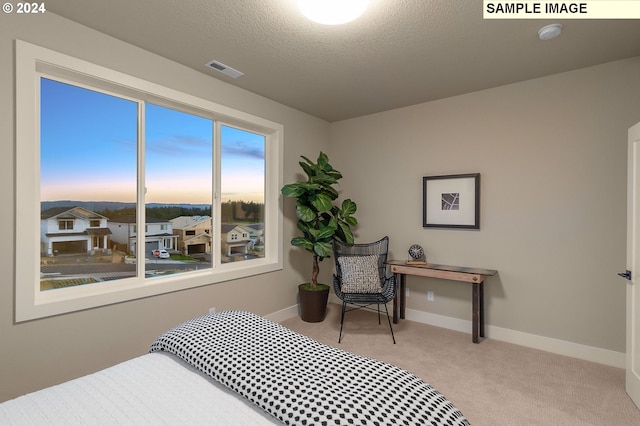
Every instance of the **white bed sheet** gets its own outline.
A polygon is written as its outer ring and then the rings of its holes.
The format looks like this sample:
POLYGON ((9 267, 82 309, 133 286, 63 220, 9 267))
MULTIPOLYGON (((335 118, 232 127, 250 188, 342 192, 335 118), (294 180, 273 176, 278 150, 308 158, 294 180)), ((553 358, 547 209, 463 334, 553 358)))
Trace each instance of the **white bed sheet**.
POLYGON ((8 401, 0 404, 0 425, 160 425, 270 425, 282 423, 264 411, 170 354, 159 352, 144 355, 98 372, 8 401))

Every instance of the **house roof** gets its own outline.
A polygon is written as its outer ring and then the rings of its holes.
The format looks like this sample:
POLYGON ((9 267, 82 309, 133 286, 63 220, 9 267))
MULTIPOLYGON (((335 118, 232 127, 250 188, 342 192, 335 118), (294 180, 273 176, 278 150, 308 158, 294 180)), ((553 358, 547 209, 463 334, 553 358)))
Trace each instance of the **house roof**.
POLYGON ((246 227, 258 231, 264 230, 264 224, 262 223, 253 223, 255 224, 250 224, 246 225, 246 227))
POLYGON ((177 238, 178 236, 173 234, 165 233, 160 233, 156 234, 146 234, 145 237, 166 237, 177 238))
POLYGON ((72 236, 96 236, 111 235, 112 233, 109 228, 88 228, 84 231, 80 232, 63 232, 47 233, 46 236, 51 237, 55 236, 58 237, 63 236, 67 237, 72 236))
POLYGON ((86 228, 86 233, 93 236, 94 235, 98 236, 103 235, 111 235, 112 233, 110 229, 108 228, 86 228))
POLYGON ((243 225, 236 224, 222 223, 221 226, 221 231, 223 234, 228 233, 237 228, 239 232, 246 231, 250 231, 243 225))
POLYGON ((106 217, 89 210, 85 209, 81 207, 70 207, 57 207, 51 208, 41 212, 41 219, 49 219, 53 218, 66 219, 81 219, 85 220, 94 219, 106 219, 106 217))
POLYGON ((186 229, 191 228, 203 223, 211 223, 212 218, 209 216, 180 216, 169 221, 173 224, 173 229, 186 229))
POLYGON ((212 237, 210 234, 204 233, 200 233, 200 234, 193 236, 188 237, 190 238, 185 238, 184 241, 186 243, 194 241, 203 240, 207 240, 211 241, 212 237))
POLYGON ((331 26, 316 24, 304 18, 293 1, 192 0, 181 2, 178 10, 175 2, 152 0, 67 0, 47 2, 47 12, 56 14, 187 66, 218 79, 328 121, 336 121, 477 91, 640 55, 640 26, 637 19, 484 19, 483 1, 478 0, 410 0, 394 1, 372 0, 363 16, 345 25, 331 26), (543 41, 538 38, 538 29, 557 21, 564 26, 563 34, 554 39, 543 41), (244 73, 240 78, 234 79, 203 65, 213 59, 244 73))

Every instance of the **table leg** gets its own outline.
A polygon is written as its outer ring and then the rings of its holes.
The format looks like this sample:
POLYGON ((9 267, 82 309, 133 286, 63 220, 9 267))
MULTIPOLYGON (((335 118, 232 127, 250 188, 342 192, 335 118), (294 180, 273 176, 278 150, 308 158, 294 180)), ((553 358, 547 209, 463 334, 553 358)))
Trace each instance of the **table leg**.
POLYGON ((393 305, 393 323, 397 324, 399 321, 399 319, 405 319, 406 290, 405 274, 395 273, 394 275, 396 282, 396 292, 393 305))
POLYGON ((399 280, 399 274, 394 274, 394 278, 396 287, 396 291, 395 296, 393 300, 393 323, 396 324, 399 322, 399 315, 398 317, 399 309, 399 287, 400 289, 399 280))
POLYGON ((484 308, 484 284, 485 283, 481 282, 478 284, 479 288, 479 333, 480 337, 485 337, 485 331, 484 308))
POLYGON ((400 274, 400 311, 399 313, 400 319, 405 319, 406 303, 406 275, 404 274, 400 274))
POLYGON ((478 284, 472 284, 472 339, 473 343, 479 343, 479 330, 480 308, 480 290, 478 284))

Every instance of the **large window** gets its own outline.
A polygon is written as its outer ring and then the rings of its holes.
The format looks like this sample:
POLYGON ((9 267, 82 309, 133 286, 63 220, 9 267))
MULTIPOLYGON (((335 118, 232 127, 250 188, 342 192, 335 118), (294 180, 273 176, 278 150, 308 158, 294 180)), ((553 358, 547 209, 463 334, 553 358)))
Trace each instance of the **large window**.
POLYGON ((17 209, 16 320, 20 321, 273 271, 282 267, 281 219, 279 189, 281 185, 282 126, 226 107, 22 42, 17 42, 17 209))

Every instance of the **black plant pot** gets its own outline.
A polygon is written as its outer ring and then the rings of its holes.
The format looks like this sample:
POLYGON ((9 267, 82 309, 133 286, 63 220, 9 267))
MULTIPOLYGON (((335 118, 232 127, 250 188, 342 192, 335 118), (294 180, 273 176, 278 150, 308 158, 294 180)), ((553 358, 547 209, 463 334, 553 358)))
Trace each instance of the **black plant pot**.
POLYGON ((315 289, 311 289, 309 284, 301 284, 299 287, 300 315, 302 320, 306 322, 320 322, 324 320, 325 316, 329 293, 329 286, 322 284, 318 284, 315 289))

